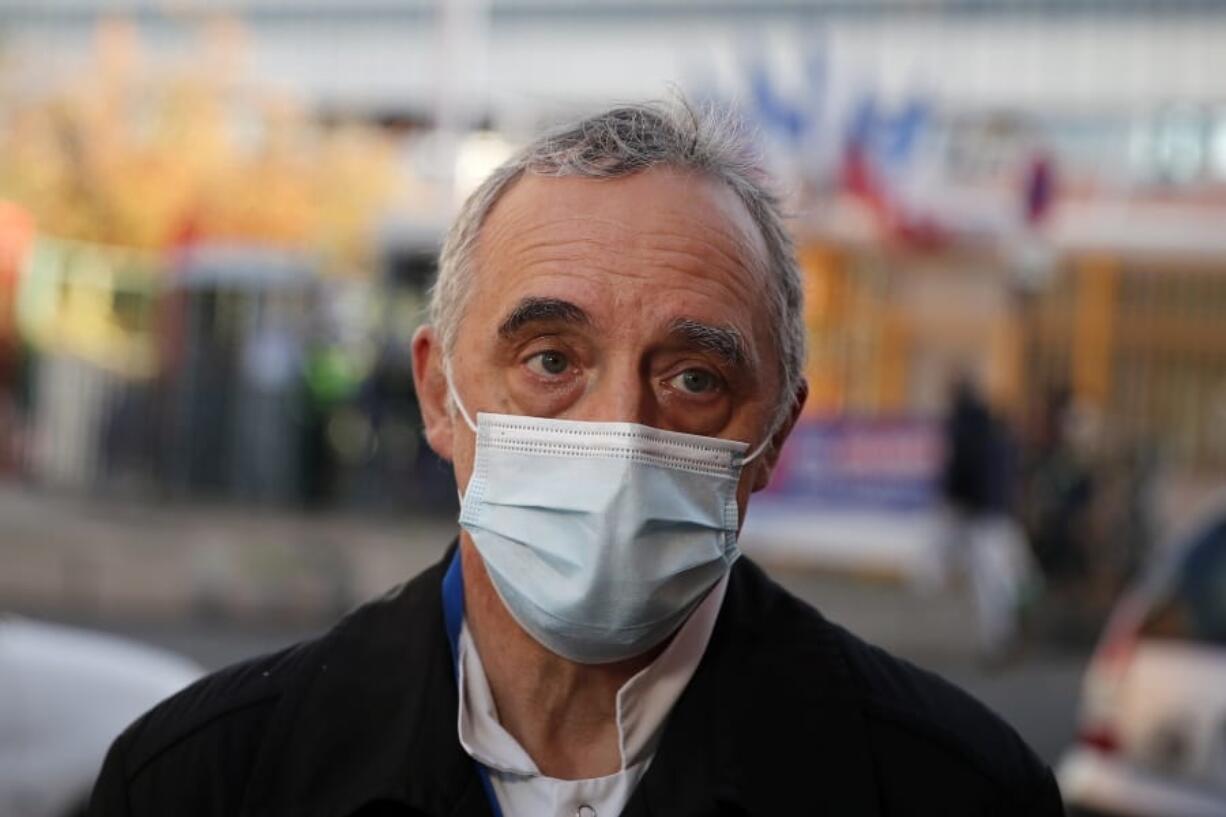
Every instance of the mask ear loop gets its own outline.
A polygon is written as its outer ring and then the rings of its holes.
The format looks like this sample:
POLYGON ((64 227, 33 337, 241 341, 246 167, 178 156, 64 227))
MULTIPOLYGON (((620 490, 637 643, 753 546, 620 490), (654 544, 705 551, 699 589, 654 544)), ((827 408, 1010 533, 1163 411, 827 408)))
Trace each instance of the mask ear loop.
MULTIPOLYGON (((450 397, 454 403, 465 422, 475 435, 477 432, 477 427, 466 410, 455 388, 451 375, 450 365, 449 362, 444 364, 444 372, 450 397)), ((462 509, 463 508, 465 492, 460 490, 457 484, 457 495, 462 509)))
POLYGON ((774 434, 779 430, 781 424, 777 421, 772 423, 766 439, 755 449, 741 461, 742 467, 748 464, 761 455, 770 445, 773 439, 774 434))
POLYGON ((450 364, 449 362, 444 365, 444 372, 450 397, 455 404, 465 422, 475 435, 477 432, 477 426, 472 419, 466 410, 455 388, 453 380, 451 376, 450 364))
POLYGON ((756 449, 742 460, 741 465, 743 466, 748 464, 752 461, 757 458, 765 451, 772 441, 772 437, 768 436, 756 449))

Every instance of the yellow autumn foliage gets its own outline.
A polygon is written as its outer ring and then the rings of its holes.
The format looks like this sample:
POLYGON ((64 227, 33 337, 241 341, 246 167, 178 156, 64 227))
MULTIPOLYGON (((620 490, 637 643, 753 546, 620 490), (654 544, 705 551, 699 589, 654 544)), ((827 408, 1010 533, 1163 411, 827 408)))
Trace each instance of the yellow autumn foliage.
MULTIPOLYGON (((72 83, 29 100, 0 100, 0 196, 20 203, 33 214, 42 232, 67 238, 148 249, 167 248, 189 238, 270 243, 316 252, 330 270, 369 269, 372 254, 371 229, 399 186, 391 142, 381 131, 358 125, 323 127, 283 97, 250 89, 236 77, 233 54, 219 56, 216 36, 206 36, 200 52, 178 67, 144 61, 132 27, 112 22, 100 28, 89 64, 72 83)), ((234 50, 234 30, 222 27, 226 46, 234 50)))

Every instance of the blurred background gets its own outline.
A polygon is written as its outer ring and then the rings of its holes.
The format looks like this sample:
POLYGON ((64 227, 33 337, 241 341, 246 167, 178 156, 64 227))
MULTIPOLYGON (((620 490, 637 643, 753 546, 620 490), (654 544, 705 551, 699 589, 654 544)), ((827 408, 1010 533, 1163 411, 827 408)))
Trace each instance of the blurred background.
MULTIPOLYGON (((420 321, 441 238, 460 201, 511 151, 545 127, 614 103, 684 94, 693 102, 733 105, 755 125, 787 200, 805 274, 811 398, 773 484, 752 506, 743 546, 793 590, 861 634, 966 686, 1007 717, 1051 764, 1088 751, 1150 784, 1192 792, 1226 811, 1226 701, 1204 690, 1226 687, 1226 524, 1218 501, 1226 484, 1226 4, 1209 0, 154 0, 0 0, 0 614, 0 768, 17 720, 3 714, 52 672, 20 651, 101 630, 170 650, 208 670, 309 634, 436 560, 456 531, 452 476, 422 441, 407 344, 420 321), (1163 651, 1149 689, 1178 680, 1192 711, 1130 714, 1125 680, 1151 640, 1163 651), (49 628, 19 638, 19 623, 49 628)), ((71 797, 29 789, 0 772, 0 814, 60 814, 71 797)), ((29 760, 38 725, 28 712, 8 746, 10 770, 29 760)), ((1078 770, 1061 773, 1068 792, 1104 779, 1078 770)))

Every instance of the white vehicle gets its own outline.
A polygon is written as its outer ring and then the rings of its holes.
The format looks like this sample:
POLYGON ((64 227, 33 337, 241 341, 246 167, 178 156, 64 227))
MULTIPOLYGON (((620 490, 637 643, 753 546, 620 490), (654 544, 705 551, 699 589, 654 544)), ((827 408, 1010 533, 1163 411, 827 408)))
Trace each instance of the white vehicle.
POLYGON ((109 745, 128 724, 159 701, 201 676, 201 669, 182 658, 112 636, 0 614, 0 815, 7 817, 75 817, 84 812, 91 789, 109 745))
POLYGON ((1149 817, 1226 817, 1226 511, 1217 511, 1117 607, 1085 677, 1079 742, 1063 759, 1057 772, 1071 814, 1149 817))

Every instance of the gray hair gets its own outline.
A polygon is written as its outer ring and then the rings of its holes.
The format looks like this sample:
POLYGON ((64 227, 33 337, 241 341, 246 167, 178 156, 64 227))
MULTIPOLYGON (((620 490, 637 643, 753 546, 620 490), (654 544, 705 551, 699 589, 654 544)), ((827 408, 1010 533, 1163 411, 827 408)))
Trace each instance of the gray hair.
POLYGON ((501 196, 524 174, 556 177, 619 178, 657 167, 696 171, 726 185, 736 193, 754 221, 765 243, 768 280, 766 293, 772 314, 771 329, 779 360, 781 391, 773 428, 787 416, 804 367, 805 351, 801 276, 778 197, 771 188, 761 157, 744 122, 728 110, 709 108, 699 111, 682 102, 623 105, 546 133, 528 145, 492 173, 464 203, 441 249, 438 274, 430 295, 430 321, 439 332, 445 352, 450 355, 473 279, 473 260, 482 225, 501 196))

